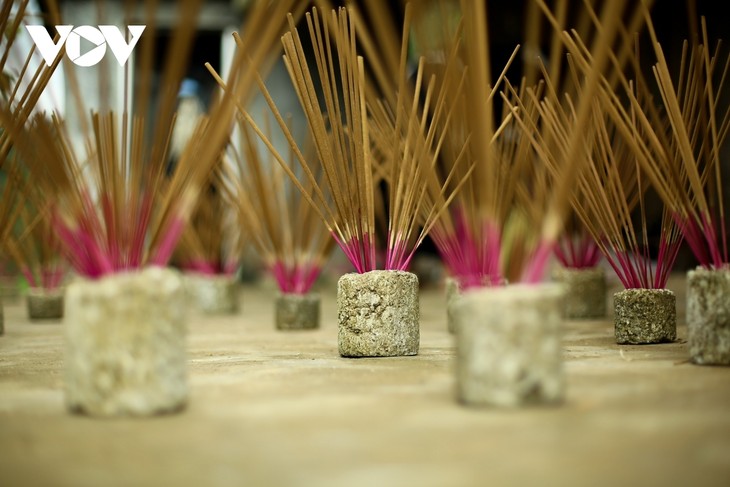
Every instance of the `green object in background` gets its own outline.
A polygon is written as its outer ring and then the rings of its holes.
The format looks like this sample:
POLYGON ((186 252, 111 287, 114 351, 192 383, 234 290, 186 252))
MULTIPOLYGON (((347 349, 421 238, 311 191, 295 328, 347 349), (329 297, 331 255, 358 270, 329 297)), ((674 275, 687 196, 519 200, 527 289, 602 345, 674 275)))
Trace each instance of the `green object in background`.
POLYGON ((19 271, 17 267, 13 262, 6 260, 0 260, 0 297, 11 299, 20 296, 21 292, 24 292, 29 286, 24 277, 19 271))
POLYGON ((460 21, 461 15, 458 5, 450 3, 443 4, 436 2, 431 2, 419 19, 413 21, 418 24, 417 30, 422 34, 418 36, 412 27, 409 37, 408 50, 408 58, 410 63, 417 63, 420 56, 433 57, 434 53, 442 52, 449 42, 448 36, 456 32, 460 21))
POLYGON ((22 276, 18 276, 16 283, 17 288, 21 293, 25 293, 30 287, 29 283, 25 277, 21 275, 22 276))

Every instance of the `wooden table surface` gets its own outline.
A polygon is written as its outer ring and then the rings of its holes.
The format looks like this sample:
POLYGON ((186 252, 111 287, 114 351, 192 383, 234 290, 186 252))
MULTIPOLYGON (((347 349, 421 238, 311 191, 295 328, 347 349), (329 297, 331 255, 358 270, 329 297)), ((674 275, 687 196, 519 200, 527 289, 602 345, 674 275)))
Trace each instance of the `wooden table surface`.
POLYGON ((647 346, 616 346, 611 320, 566 322, 564 339, 567 392, 566 403, 557 407, 510 410, 465 408, 454 400, 454 346, 445 324, 445 300, 441 289, 423 289, 421 295, 421 350, 419 356, 403 358, 345 359, 337 356, 335 292, 331 285, 323 290, 322 329, 308 332, 279 332, 274 329, 271 288, 243 286, 241 313, 235 316, 207 317, 191 311, 189 342, 190 403, 182 413, 150 418, 97 419, 69 414, 63 404, 63 335, 60 323, 28 323, 22 302, 5 303, 5 335, 0 338, 0 486, 275 486, 327 486, 646 485, 730 485, 730 367, 700 367, 688 363, 682 276, 675 276, 669 284, 679 295, 678 342, 647 346))

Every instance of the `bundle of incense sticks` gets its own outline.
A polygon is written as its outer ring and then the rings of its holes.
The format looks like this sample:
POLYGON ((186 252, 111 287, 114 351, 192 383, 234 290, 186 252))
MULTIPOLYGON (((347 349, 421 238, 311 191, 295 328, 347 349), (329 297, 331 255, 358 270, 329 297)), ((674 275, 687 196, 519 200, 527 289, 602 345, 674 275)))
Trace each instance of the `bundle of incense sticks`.
MULTIPOLYGON (((594 102, 591 144, 586 146, 585 158, 588 162, 583 168, 577 182, 577 190, 572 199, 574 211, 626 288, 663 289, 675 262, 682 240, 678 227, 668 211, 664 210, 657 253, 650 247, 645 194, 649 187, 649 179, 636 161, 634 140, 645 135, 639 127, 633 127, 632 138, 627 141, 610 121, 606 113, 606 107, 616 101, 607 90, 608 81, 604 78, 594 102), (638 217, 639 224, 634 223, 638 217)), ((555 105, 543 103, 540 107, 542 117, 550 121, 551 126, 558 127, 565 133, 571 124, 571 112, 555 109, 555 105)), ((656 164, 667 164, 660 159, 665 155, 659 153, 651 155, 657 159, 656 164)), ((641 98, 648 100, 648 93, 643 93, 641 98)), ((552 164, 555 160, 548 158, 547 163, 552 164)), ((582 68, 588 68, 588 62, 582 68)))
MULTIPOLYGON (((693 42, 685 42, 677 78, 673 79, 667 62, 647 12, 646 11, 651 39, 657 59, 653 71, 669 126, 655 124, 650 112, 637 114, 632 118, 626 118, 627 113, 613 113, 626 124, 633 122, 650 136, 636 141, 639 161, 651 179, 654 186, 679 226, 691 250, 701 265, 708 269, 720 269, 728 264, 728 247, 723 183, 728 174, 720 159, 720 153, 730 129, 730 107, 721 100, 727 97, 729 83, 727 79, 730 69, 730 53, 718 42, 714 48, 710 47, 705 19, 702 19, 701 35, 695 35, 693 42), (666 164, 651 157, 654 152, 664 153, 666 164)), ((631 95, 632 106, 638 113, 639 99, 631 95)))
MULTIPOLYGON (((560 212, 569 211, 570 202, 576 198, 570 190, 574 182, 582 161, 586 161, 584 148, 590 146, 593 100, 600 88, 604 75, 613 81, 622 70, 632 44, 626 37, 618 34, 624 32, 624 19, 628 19, 629 32, 637 32, 641 25, 641 8, 636 6, 626 9, 622 2, 605 2, 599 15, 588 2, 583 5, 586 14, 581 16, 583 25, 589 23, 591 27, 580 29, 586 31, 594 28, 596 34, 584 41, 584 51, 593 61, 589 69, 571 83, 578 91, 573 105, 566 109, 560 107, 566 98, 563 91, 558 92, 556 78, 560 72, 551 65, 551 72, 543 72, 547 86, 546 95, 554 100, 552 108, 553 113, 572 113, 570 126, 562 131, 554 126, 554 117, 545 117, 546 111, 542 113, 542 131, 547 135, 541 148, 537 149, 545 161, 545 150, 559 156, 554 159, 563 170, 572 167, 570 177, 556 179, 556 188, 550 199, 550 206, 543 224, 541 243, 543 250, 554 242, 555 230, 553 218, 560 218, 560 212), (618 53, 617 61, 611 64, 614 52, 618 53), (613 67, 607 75, 608 66, 613 67)), ((540 8, 554 27, 556 34, 553 40, 553 47, 559 43, 565 44, 566 36, 582 39, 580 30, 573 29, 570 34, 562 30, 567 1, 558 2, 555 15, 546 6, 544 2, 538 0, 540 8)), ((541 264, 538 258, 531 266, 527 274, 528 280, 538 276, 541 264)), ((562 70, 573 75, 570 66, 562 70)), ((540 107, 547 108, 551 106, 543 103, 540 107)), ((550 58, 551 63, 558 58, 550 58)))
POLYGON ((566 228, 556 245, 555 250, 555 256, 563 267, 573 269, 588 269, 596 267, 600 263, 601 252, 599 246, 590 232, 579 221, 578 217, 574 215, 570 215, 566 224, 566 228))
MULTIPOLYGON (((268 157, 263 156, 255 135, 248 124, 239 115, 238 123, 241 151, 236 149, 236 144, 230 144, 229 153, 233 166, 225 179, 228 197, 236 208, 240 227, 246 228, 248 237, 274 279, 280 291, 286 294, 305 294, 309 292, 320 274, 335 244, 327 228, 320 220, 318 216, 270 153, 268 157)), ((322 180, 322 171, 312 166, 316 157, 311 139, 308 138, 302 149, 308 167, 318 182, 322 180)), ((293 152, 289 151, 287 161, 296 173, 302 172, 296 169, 293 152)), ((304 181, 305 188, 309 193, 314 189, 310 182, 304 181)), ((268 140, 272 138, 268 121, 265 125, 268 140)))
MULTIPOLYGON (((556 133, 549 121, 543 119, 538 109, 548 91, 545 85, 563 78, 567 69, 560 63, 565 54, 562 45, 560 27, 551 10, 541 1, 538 5, 557 27, 549 58, 537 72, 527 75, 517 88, 511 88, 500 95, 504 104, 500 117, 496 102, 498 88, 504 81, 504 72, 493 82, 490 67, 486 5, 482 2, 462 1, 461 6, 463 34, 457 32, 452 38, 464 37, 463 58, 452 68, 466 73, 466 90, 451 95, 451 105, 460 106, 462 123, 452 123, 446 128, 449 140, 462 141, 469 133, 468 157, 476 162, 472 183, 462 193, 451 214, 442 219, 442 227, 433 232, 433 237, 451 272, 465 288, 520 281, 535 283, 541 280, 549 258, 563 233, 563 223, 570 216, 572 191, 578 170, 583 163, 591 110, 591 101, 598 87, 601 73, 608 69, 608 58, 625 11, 623 2, 612 2, 598 15, 591 11, 577 17, 600 25, 591 39, 590 52, 594 61, 591 72, 577 80, 579 96, 573 98, 575 115, 568 133, 556 133), (561 152, 555 166, 539 164, 545 152, 561 152), (536 135, 542 135, 536 145, 536 135), (555 71, 553 75, 544 65, 555 71)), ((446 64, 435 71, 442 80, 452 75, 446 64)), ((566 9, 565 2, 559 2, 558 10, 566 9)), ((593 32, 592 28, 582 27, 582 31, 593 32)))
POLYGON ((0 197, 0 255, 7 253, 11 235, 15 228, 15 224, 23 208, 24 201, 20 199, 21 187, 24 182, 20 168, 15 157, 10 155, 7 159, 0 175, 0 187, 2 190, 0 197))
MULTIPOLYGON (((566 218, 565 229, 555 247, 555 256, 563 267, 573 269, 587 269, 595 267, 600 260, 601 252, 594 239, 581 222, 575 212, 571 212, 566 218)), ((540 42, 544 24, 541 18, 540 8, 537 2, 530 1, 525 19, 525 43, 524 52, 528 53, 524 58, 524 74, 528 85, 534 84, 539 78, 545 66, 540 56, 540 42)), ((551 61, 547 67, 548 75, 554 84, 560 82, 559 92, 575 94, 577 87, 572 76, 560 76, 564 63, 564 57, 560 55, 562 48, 559 35, 552 35, 546 59, 551 61)), ((573 30, 579 38, 587 38, 592 28, 590 10, 583 8, 572 10, 576 18, 573 30)), ((555 20, 559 26, 555 31, 560 32, 567 26, 570 7, 568 0, 562 0, 556 3, 554 11, 555 20)), ((573 195, 574 200, 581 198, 580 192, 573 195)))
POLYGON ((224 178, 222 166, 217 164, 208 182, 199 197, 189 225, 183 233, 173 259, 184 269, 205 275, 232 275, 237 271, 243 244, 242 231, 237 219, 234 202, 227 196, 224 186, 224 178))
MULTIPOLYGON (((43 240, 35 238, 40 231, 36 216, 30 218, 27 212, 32 210, 25 205, 33 205, 26 196, 28 187, 25 178, 25 172, 22 168, 11 136, 12 132, 3 120, 0 124, 0 185, 2 189, 0 200, 0 255, 7 253, 19 263, 26 274, 36 276, 31 285, 43 276, 41 280, 51 285, 55 283, 57 273, 49 270, 41 271, 44 263, 49 263, 52 244, 52 239, 43 240), (28 272, 31 266, 26 259, 19 259, 20 251, 27 250, 28 242, 38 253, 33 252, 36 272, 28 272), (22 214, 24 218, 21 225, 33 222, 33 228, 21 236, 17 234, 17 220, 22 214), (18 237, 22 237, 23 245, 19 245, 18 237)), ((18 125, 24 124, 31 115, 61 58, 61 52, 50 66, 38 61, 40 56, 32 48, 25 53, 17 41, 17 34, 27 22, 29 0, 18 2, 4 2, 0 10, 0 98, 1 112, 18 125), (33 69, 35 59, 37 67, 33 69)), ((48 5, 52 23, 57 19, 57 5, 51 1, 48 5)))
MULTIPOLYGON (((361 273, 376 269, 375 219, 377 194, 374 182, 383 174, 388 186, 386 251, 385 270, 406 270, 415 251, 466 179, 459 180, 450 188, 455 172, 440 180, 435 169, 442 141, 438 128, 453 115, 442 92, 432 81, 424 82, 424 64, 419 62, 414 88, 406 89, 407 36, 401 43, 399 88, 392 106, 387 99, 369 100, 365 86, 365 68, 363 58, 357 55, 356 24, 345 9, 322 14, 315 8, 306 18, 315 54, 315 66, 310 69, 298 32, 294 26, 283 38, 286 64, 308 121, 323 176, 324 185, 315 175, 262 82, 260 87, 290 145, 302 171, 299 178, 275 148, 264 132, 242 108, 241 113, 244 119, 264 142, 324 223, 357 271, 361 273), (319 79, 319 91, 315 84, 311 72, 316 69, 319 79)), ((406 8, 404 33, 409 31, 410 9, 406 8)), ((458 83, 447 89, 459 90, 458 83)))
MULTIPOLYGON (((147 29, 138 46, 140 62, 135 69, 136 89, 133 97, 125 97, 125 111, 119 115, 104 107, 88 117, 73 69, 66 70, 67 79, 76 99, 84 142, 83 156, 73 144, 70 127, 55 113, 49 119, 39 115, 29 124, 22 124, 8 109, 0 113, 4 126, 8 128, 33 182, 48 205, 51 222, 61 241, 65 255, 79 274, 92 278, 149 265, 163 265, 167 263, 195 206, 196 199, 225 148, 234 110, 231 100, 251 91, 253 69, 266 59, 281 26, 270 22, 270 16, 284 20, 288 5, 271 6, 266 2, 257 2, 247 18, 245 40, 240 41, 244 48, 234 58, 228 80, 230 91, 221 96, 199 123, 175 166, 170 172, 166 155, 175 115, 176 96, 196 29, 196 20, 200 3, 195 0, 182 0, 180 6, 180 19, 173 32, 164 64, 159 98, 152 112, 152 82, 153 66, 160 63, 154 59, 154 16, 156 1, 145 6, 148 16, 147 29)), ((132 82, 128 72, 125 76, 126 83, 132 82)))
MULTIPOLYGON (((581 177, 581 191, 591 197, 581 209, 584 213, 580 216, 596 238, 600 235, 602 251, 625 287, 636 288, 661 289, 665 288, 683 240, 679 224, 666 205, 662 211, 658 242, 654 250, 650 246, 645 193, 649 186, 649 177, 638 161, 637 153, 641 150, 635 141, 648 136, 646 130, 636 122, 638 118, 634 113, 625 122, 632 124, 619 130, 606 113, 606 107, 613 105, 618 101, 613 92, 602 89, 596 103, 596 146, 590 167, 581 177), (638 218, 640 234, 636 234, 636 218, 638 218), (631 134, 628 140, 620 133, 631 134)), ((640 101, 644 113, 652 113, 655 118, 654 126, 668 128, 668 122, 663 113, 655 109, 650 109, 651 97, 641 77, 634 85, 635 99, 640 101)), ((646 155, 654 166, 670 166, 674 164, 667 158, 668 152, 653 152, 646 155)), ((634 112, 637 107, 628 107, 629 112, 634 112)))
POLYGON ((514 177, 499 179, 500 167, 507 162, 495 149, 497 139, 511 121, 511 113, 503 113, 501 118, 497 116, 494 101, 506 72, 518 53, 516 48, 497 80, 491 78, 485 6, 463 2, 459 11, 455 5, 443 2, 437 7, 440 17, 459 20, 442 23, 443 28, 438 35, 441 45, 432 46, 431 26, 424 23, 427 14, 421 14, 414 30, 419 45, 431 46, 426 54, 429 58, 428 68, 440 85, 453 85, 452 79, 466 77, 465 90, 447 90, 447 103, 454 107, 455 113, 447 125, 441 127, 445 134, 441 165, 445 171, 455 170, 463 176, 467 168, 456 169, 452 166, 466 146, 466 159, 475 162, 474 173, 456 198, 452 211, 443 214, 431 232, 431 236, 450 274, 465 288, 504 282, 500 265, 500 229, 496 228, 496 221, 506 219, 515 192, 514 177), (450 63, 451 52, 456 55, 450 63))
POLYGON ((52 290, 58 288, 62 283, 65 272, 65 263, 61 257, 60 243, 54 230, 45 216, 43 211, 29 204, 19 206, 19 218, 15 226, 15 231, 10 232, 5 241, 5 248, 10 256, 16 263, 29 285, 33 288, 52 290))
MULTIPOLYGON (((549 165, 554 175, 554 185, 542 226, 540 243, 533 261, 526 270, 525 280, 534 282, 541 274, 548 248, 555 244, 560 222, 570 210, 570 204, 574 196, 572 190, 581 166, 586 160, 586 154, 592 143, 592 134, 590 130, 594 99, 600 88, 602 80, 606 78, 613 79, 616 71, 621 71, 632 44, 625 36, 619 35, 624 30, 624 19, 629 19, 628 30, 634 34, 641 26, 641 8, 636 6, 625 8, 623 1, 603 4, 600 15, 594 11, 590 3, 584 3, 583 7, 587 12, 587 17, 596 33, 591 38, 583 40, 584 52, 593 59, 590 68, 571 82, 577 91, 571 105, 562 107, 566 99, 558 95, 554 78, 560 71, 543 72, 543 77, 547 86, 545 99, 538 105, 541 119, 539 127, 540 138, 544 141, 535 150, 544 161, 553 160, 549 165), (556 124, 552 113, 572 113, 569 124, 566 128, 556 124), (618 62, 610 63, 614 51, 618 53, 618 62)), ((541 9, 553 26, 561 43, 565 44, 565 36, 581 39, 580 33, 573 29, 570 35, 564 31, 561 22, 547 7, 544 2, 538 0, 541 9)), ((560 1, 557 10, 559 14, 565 3, 560 1)), ((563 71, 573 75, 569 65, 563 71)))
MULTIPOLYGON (((14 123, 21 124, 25 123, 31 115, 37 103, 62 57, 62 51, 58 54, 51 66, 40 62, 33 72, 33 60, 39 57, 33 48, 27 52, 19 52, 16 44, 17 34, 26 23, 26 13, 30 0, 23 0, 19 2, 3 2, 0 12, 0 31, 2 35, 0 39, 0 104, 14 123), (11 57, 14 54, 24 59, 22 66, 11 69, 11 57)), ((9 157, 13 144, 11 137, 11 132, 3 121, 0 131, 0 169, 9 157)), ((53 23, 58 23, 58 9, 55 1, 48 1, 48 9, 52 18, 47 19, 53 23)))
MULTIPOLYGON (((244 234, 255 237, 239 218, 241 199, 248 197, 230 191, 238 176, 227 167, 226 158, 222 156, 215 166, 205 191, 201 195, 189 226, 183 235, 175 256, 183 268, 207 275, 222 274, 230 275, 236 271, 245 243, 244 234), (233 174, 233 180, 227 178, 233 174)), ((252 82, 251 73, 257 73, 264 77, 281 51, 281 44, 277 41, 286 23, 287 12, 291 12, 292 18, 296 20, 303 14, 306 4, 288 0, 276 5, 269 13, 274 21, 267 25, 253 26, 257 13, 249 13, 252 19, 247 28, 257 28, 254 33, 247 34, 247 40, 259 35, 256 60, 248 62, 245 88, 240 89, 239 102, 246 107, 256 93, 256 84, 252 82)), ((242 52, 250 49, 248 40, 244 41, 238 34, 234 34, 234 39, 242 52)), ((238 153, 235 144, 229 141, 228 150, 238 153)), ((272 198, 271 192, 263 192, 267 197, 272 198)), ((259 5, 267 3, 258 1, 259 5)), ((250 51, 246 55, 252 56, 250 51)))
MULTIPOLYGON (((622 72, 615 70, 616 76, 603 82, 601 106, 614 129, 631 151, 632 156, 665 204, 666 208, 662 226, 662 235, 672 235, 669 216, 679 228, 700 264, 707 268, 720 268, 728 262, 728 255, 723 190, 723 170, 720 159, 720 150, 730 127, 730 109, 720 101, 727 90, 726 78, 730 68, 730 55, 723 53, 719 42, 713 50, 710 46, 704 19, 701 33, 696 32, 692 44, 685 41, 677 77, 673 79, 668 64, 656 35, 647 5, 639 10, 646 21, 657 61, 652 70, 656 86, 643 76, 638 55, 633 50, 628 52, 635 79, 631 80, 622 72), (647 96, 655 89, 659 92, 661 102, 659 106, 647 96)), ((586 69, 592 61, 578 41, 566 35, 566 43, 579 69, 586 69)), ((613 63, 621 63, 622 56, 618 54, 613 56, 613 63)), ((629 32, 623 32, 624 38, 630 38, 629 32)))

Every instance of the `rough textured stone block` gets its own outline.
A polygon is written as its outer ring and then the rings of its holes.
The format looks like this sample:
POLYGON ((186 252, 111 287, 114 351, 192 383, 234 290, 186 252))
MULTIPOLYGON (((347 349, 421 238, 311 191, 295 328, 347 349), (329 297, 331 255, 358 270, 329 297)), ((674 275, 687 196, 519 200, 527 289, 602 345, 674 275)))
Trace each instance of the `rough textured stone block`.
POLYGON ((669 342, 676 340, 676 297, 672 291, 665 289, 638 289, 628 289, 614 294, 614 313, 615 335, 617 344, 649 344, 669 342))
POLYGON ((569 319, 589 319, 604 318, 606 314, 606 300, 607 288, 604 268, 600 267, 577 269, 558 267, 553 273, 553 280, 564 285, 566 292, 564 303, 564 309, 565 317, 569 319))
POLYGON ((279 294, 276 299, 275 304, 275 314, 276 328, 280 330, 294 330, 317 329, 320 325, 320 298, 318 294, 314 293, 304 295, 296 294, 279 294))
POLYGON ((198 309, 206 313, 217 314, 234 314, 238 312, 239 308, 239 287, 238 282, 235 277, 224 275, 206 275, 194 273, 187 273, 185 276, 185 285, 191 298, 197 305, 198 309))
POLYGON ((710 270, 699 267, 688 272, 687 287, 687 317, 689 350, 692 361, 697 364, 716 365, 730 365, 730 268, 710 270))
POLYGON ((45 320, 62 319, 64 312, 64 298, 65 288, 59 288, 51 290, 47 290, 40 288, 30 288, 26 297, 26 302, 28 315, 31 320, 45 320))
POLYGON ((561 336, 563 286, 556 284, 526 285, 517 284, 504 287, 487 288, 464 291, 455 308, 456 327, 456 376, 458 400, 466 405, 481 406, 515 407, 532 404, 549 404, 561 402, 564 396, 564 381, 561 336))
POLYGON ((64 325, 66 334, 65 383, 65 401, 71 411, 101 416, 132 415, 149 415, 177 410, 184 406, 188 392, 186 376, 186 297, 179 273, 171 269, 149 268, 142 271, 118 274, 95 280, 78 280, 67 286, 64 325))
POLYGON ((418 353, 420 337, 419 324, 418 279, 415 274, 399 271, 378 271, 361 274, 352 273, 342 276, 338 282, 337 302, 339 331, 338 335, 339 353, 345 357, 370 357, 414 355, 418 353))
POLYGON ((446 310, 447 312, 447 328, 450 333, 455 333, 455 306, 460 294, 459 283, 457 279, 452 277, 447 277, 445 281, 446 310))

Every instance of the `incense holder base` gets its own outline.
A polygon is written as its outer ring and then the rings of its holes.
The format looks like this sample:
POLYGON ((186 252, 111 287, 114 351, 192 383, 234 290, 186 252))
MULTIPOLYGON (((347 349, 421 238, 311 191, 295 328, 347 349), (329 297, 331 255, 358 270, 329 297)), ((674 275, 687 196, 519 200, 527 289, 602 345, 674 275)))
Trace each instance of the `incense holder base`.
POLYGON ((519 284, 504 287, 484 288, 465 291, 455 307, 455 317, 457 321, 456 346, 456 380, 458 400, 465 405, 479 407, 517 407, 536 404, 541 405, 560 403, 563 399, 565 386, 561 342, 561 334, 564 288, 557 284, 526 285, 519 284))
POLYGON ((616 344, 652 344, 670 342, 676 340, 676 296, 672 291, 665 289, 627 289, 614 294, 614 320, 616 344))
POLYGON ((185 275, 185 283, 190 297, 197 306, 200 311, 211 314, 236 314, 239 310, 239 288, 237 280, 234 277, 226 275, 209 275, 190 273, 185 275))
POLYGON ((142 271, 112 275, 96 280, 77 280, 67 287, 64 323, 66 334, 66 362, 65 399, 69 410, 95 416, 152 415, 181 409, 186 403, 188 392, 186 376, 186 351, 185 294, 180 274, 171 269, 149 268, 142 271))
POLYGON ((361 274, 352 273, 343 275, 338 282, 337 304, 338 310, 338 346, 340 355, 344 357, 381 357, 417 355, 420 338, 419 322, 418 277, 410 272, 377 270, 361 274))
POLYGON ((445 281, 446 312, 447 316, 447 328, 450 333, 454 334, 456 325, 455 312, 456 304, 460 296, 461 292, 458 280, 452 277, 447 277, 445 281))
POLYGON ((295 294, 279 294, 276 299, 275 304, 275 322, 277 330, 308 330, 320 328, 320 298, 318 294, 312 293, 303 295, 295 294))
POLYGON ((26 297, 26 302, 28 315, 31 320, 58 320, 62 318, 64 313, 64 295, 65 293, 63 288, 48 290, 40 288, 30 288, 26 297))
POLYGON ((20 290, 16 283, 15 279, 2 276, 4 277, 0 277, 0 299, 6 299, 6 302, 11 302, 17 300, 20 296, 20 290))
POLYGON ((553 272, 553 279, 564 286, 566 290, 564 305, 564 316, 568 319, 597 319, 606 317, 606 300, 607 288, 604 268, 599 267, 578 269, 559 267, 553 272))
POLYGON ((687 318, 689 351, 692 362, 702 365, 730 365, 730 268, 711 270, 699 267, 688 272, 687 287, 687 318))

